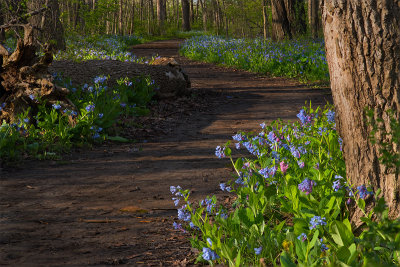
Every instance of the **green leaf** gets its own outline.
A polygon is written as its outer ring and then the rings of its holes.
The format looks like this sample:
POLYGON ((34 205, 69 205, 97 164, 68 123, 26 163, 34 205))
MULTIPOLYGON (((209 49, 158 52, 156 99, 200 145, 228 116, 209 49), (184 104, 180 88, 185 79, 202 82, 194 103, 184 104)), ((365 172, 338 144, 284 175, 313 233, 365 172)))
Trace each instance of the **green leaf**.
POLYGON ((353 243, 348 247, 350 254, 351 252, 351 255, 348 259, 347 264, 350 264, 356 259, 357 255, 357 248, 355 243, 353 243))
POLYGON ((117 136, 107 136, 107 139, 113 141, 117 142, 126 143, 130 142, 132 141, 123 137, 117 136))
POLYGON ((239 249, 237 256, 235 260, 235 265, 236 267, 240 267, 241 265, 240 266, 241 260, 241 252, 239 249))
POLYGON ((343 246, 341 247, 337 250, 336 254, 339 260, 345 263, 347 263, 349 258, 351 257, 351 253, 347 247, 343 246))
POLYGON ((296 267, 296 264, 294 264, 287 252, 283 252, 281 256, 280 257, 280 262, 282 267, 296 267))
POLYGON ((319 235, 319 230, 315 230, 317 231, 315 232, 311 241, 308 245, 308 250, 310 250, 314 247, 319 235))
POLYGON ((348 246, 353 243, 354 239, 354 235, 353 234, 348 228, 345 223, 338 221, 334 221, 331 225, 331 235, 335 242, 338 246, 348 246))

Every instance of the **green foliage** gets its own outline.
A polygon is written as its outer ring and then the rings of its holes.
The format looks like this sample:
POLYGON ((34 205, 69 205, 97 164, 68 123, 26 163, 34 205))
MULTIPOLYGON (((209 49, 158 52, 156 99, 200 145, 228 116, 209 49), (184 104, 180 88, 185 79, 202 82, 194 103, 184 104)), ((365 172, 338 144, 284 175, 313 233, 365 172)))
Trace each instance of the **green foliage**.
POLYGON ((218 204, 216 196, 208 197, 197 204, 189 201, 190 192, 172 185, 171 190, 176 206, 182 201, 184 205, 178 209, 178 218, 183 224, 175 223, 175 228, 187 231, 192 234, 191 245, 202 252, 197 260, 225 264, 231 266, 261 266, 263 261, 268 265, 297 266, 375 266, 400 264, 400 219, 392 220, 387 217, 388 210, 379 190, 374 194, 363 185, 356 187, 347 182, 345 176, 345 166, 341 149, 341 140, 336 131, 334 120, 334 113, 329 106, 324 110, 310 108, 301 109, 298 115, 300 122, 290 123, 275 121, 269 125, 261 124, 262 130, 257 136, 250 133, 239 133, 233 137, 236 149, 246 149, 249 157, 240 157, 235 160, 231 157, 230 142, 216 148, 216 155, 220 158, 229 157, 236 174, 234 180, 220 185, 221 189, 232 195, 234 202, 230 204, 218 204), (349 221, 349 210, 347 206, 352 203, 357 204, 364 214, 361 234, 355 234, 352 226, 349 221), (365 200, 375 203, 370 213, 365 215, 365 200))
POLYGON ((297 78, 303 81, 320 81, 325 82, 329 81, 329 75, 324 50, 324 45, 322 41, 305 40, 291 41, 287 41, 278 43, 259 39, 226 39, 214 36, 200 36, 189 39, 182 45, 180 50, 181 54, 191 59, 222 64, 260 73, 267 73, 281 77, 297 78))
POLYGON ((86 84, 80 88, 73 88, 71 83, 58 77, 55 79, 61 84, 70 89, 69 99, 73 102, 77 110, 62 109, 58 103, 51 105, 41 100, 39 96, 32 96, 39 105, 38 114, 33 118, 34 122, 28 119, 29 110, 19 116, 19 120, 12 124, 3 123, 0 129, 0 158, 7 161, 15 160, 23 156, 33 156, 40 159, 45 158, 49 155, 53 157, 67 151, 74 146, 80 146, 98 143, 107 139, 125 143, 130 140, 118 136, 108 136, 116 133, 116 126, 119 120, 129 117, 139 116, 148 113, 146 106, 154 94, 155 85, 153 81, 147 77, 124 78, 119 80, 115 87, 109 88, 105 83, 108 77, 100 76, 94 79, 94 83, 90 86, 86 84))

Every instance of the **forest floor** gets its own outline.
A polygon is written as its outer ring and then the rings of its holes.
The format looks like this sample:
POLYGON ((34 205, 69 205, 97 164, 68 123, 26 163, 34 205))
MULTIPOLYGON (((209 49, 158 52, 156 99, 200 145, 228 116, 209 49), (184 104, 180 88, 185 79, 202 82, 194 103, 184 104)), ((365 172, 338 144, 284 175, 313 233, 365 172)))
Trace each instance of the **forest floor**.
MULTIPOLYGON (((61 160, 39 161, 25 161, 16 168, 0 168, 0 265, 19 266, 97 266, 123 264, 130 266, 182 266, 193 264, 196 255, 183 233, 173 229, 172 225, 177 215, 169 189, 171 185, 179 185, 183 188, 191 190, 193 198, 199 200, 210 194, 215 194, 222 200, 229 200, 229 194, 219 191, 219 182, 226 182, 232 178, 232 171, 229 160, 215 158, 215 146, 223 144, 239 131, 260 131, 260 122, 278 119, 295 120, 298 112, 306 101, 312 101, 313 105, 324 105, 330 98, 329 89, 315 89, 286 79, 261 76, 247 72, 188 60, 178 55, 179 40, 170 40, 135 46, 132 51, 139 56, 161 55, 176 58, 191 79, 193 96, 172 100, 164 100, 153 106, 151 115, 139 119, 143 127, 125 135, 137 138, 138 143, 120 144, 107 143, 90 149, 78 149, 61 160)), ((56 68, 69 69, 67 63, 56 68)))

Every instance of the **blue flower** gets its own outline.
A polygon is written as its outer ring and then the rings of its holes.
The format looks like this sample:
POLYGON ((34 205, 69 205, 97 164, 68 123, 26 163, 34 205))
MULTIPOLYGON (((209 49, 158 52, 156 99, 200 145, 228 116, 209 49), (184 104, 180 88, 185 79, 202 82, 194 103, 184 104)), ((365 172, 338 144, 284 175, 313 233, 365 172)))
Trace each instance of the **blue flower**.
POLYGON ((202 252, 203 252, 202 255, 203 259, 208 261, 212 261, 218 259, 219 257, 212 249, 205 247, 203 247, 202 252))
POLYGON ((172 198, 173 202, 174 200, 174 205, 177 206, 179 205, 180 199, 178 198, 172 198))
POLYGON ((298 161, 298 163, 297 161, 298 165, 301 169, 304 168, 305 164, 303 161, 298 161))
POLYGON ((223 191, 227 190, 225 191, 230 192, 231 192, 231 187, 225 185, 225 183, 220 183, 220 189, 223 191))
POLYGON ((98 116, 99 118, 103 118, 104 114, 103 113, 99 113, 98 116))
POLYGON ((85 110, 88 112, 94 111, 95 107, 95 105, 93 104, 88 104, 90 105, 86 106, 85 110))
POLYGON ((173 225, 174 229, 178 230, 182 229, 182 225, 178 223, 174 222, 173 225))
POLYGON ((61 104, 60 106, 57 102, 57 104, 53 104, 52 107, 57 110, 59 110, 61 108, 61 104))
POLYGON ((224 158, 226 157, 225 153, 225 149, 227 148, 223 147, 221 149, 221 146, 217 146, 216 148, 215 155, 219 158, 224 158))
POLYGON ((323 243, 323 238, 322 238, 318 241, 320 241, 321 251, 324 252, 330 249, 323 243))
POLYGON ((373 195, 373 192, 367 190, 366 186, 364 185, 360 185, 362 186, 358 186, 357 188, 359 196, 361 199, 365 199, 368 195, 373 195))
POLYGON ((210 247, 212 247, 212 243, 213 245, 211 238, 207 238, 207 243, 208 243, 210 247))
POLYGON ((261 246, 258 248, 254 248, 255 253, 256 255, 260 255, 262 251, 263 247, 261 246))
POLYGON ((180 209, 178 209, 178 219, 181 220, 188 222, 191 220, 191 216, 190 212, 186 211, 185 212, 186 206, 184 206, 180 209))
POLYGON ((305 233, 301 233, 297 238, 297 239, 302 241, 303 242, 307 240, 307 235, 305 233))
POLYGON ((303 192, 307 195, 311 193, 313 189, 313 185, 314 187, 316 184, 316 182, 307 178, 306 178, 298 185, 298 189, 303 192))
POLYGON ((27 118, 23 119, 24 122, 27 123, 29 122, 29 118, 27 118))
POLYGON ((327 223, 325 221, 325 217, 322 217, 322 218, 319 216, 315 216, 311 218, 310 223, 310 227, 309 225, 310 230, 314 229, 321 225, 326 225, 327 223))
POLYGON ((327 121, 330 122, 335 122, 335 112, 331 110, 330 110, 326 113, 327 121))
POLYGON ((35 100, 35 96, 32 94, 30 94, 29 97, 32 101, 35 100))

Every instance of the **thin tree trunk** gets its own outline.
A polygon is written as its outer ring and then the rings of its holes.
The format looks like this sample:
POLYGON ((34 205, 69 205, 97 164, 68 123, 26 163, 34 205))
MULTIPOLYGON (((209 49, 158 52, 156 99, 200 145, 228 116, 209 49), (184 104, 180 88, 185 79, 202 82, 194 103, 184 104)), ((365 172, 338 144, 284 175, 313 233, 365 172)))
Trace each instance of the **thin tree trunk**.
POLYGON ((318 27, 319 23, 318 14, 318 0, 308 0, 308 21, 309 23, 311 36, 314 38, 318 38, 318 27))
POLYGON ((207 29, 207 15, 206 0, 199 0, 200 3, 202 8, 202 13, 203 25, 203 29, 206 33, 207 29))
POLYGON ((267 0, 263 0, 263 8, 262 6, 263 14, 263 30, 264 40, 267 40, 268 36, 268 22, 267 5, 267 0))
POLYGON ((191 27, 190 26, 190 7, 189 0, 182 0, 182 27, 183 31, 190 31, 191 27))
POLYGON ((165 8, 166 10, 166 4, 165 0, 157 0, 157 19, 160 32, 160 34, 163 34, 164 32, 164 25, 166 17, 166 13, 165 8))
MULTIPOLYGON (((400 8, 398 1, 372 1, 366 0, 337 2, 325 0, 322 5, 322 17, 326 48, 326 56, 330 73, 332 93, 337 114, 337 127, 343 140, 343 152, 346 165, 347 179, 356 186, 365 184, 370 185, 376 190, 380 187, 390 210, 390 216, 397 217, 400 213, 400 187, 398 169, 394 168, 387 168, 379 162, 379 151, 382 141, 390 142, 390 136, 386 140, 382 140, 383 132, 391 133, 387 111, 392 110, 398 122, 400 118, 400 8), (372 109, 375 113, 375 119, 383 119, 382 127, 386 130, 376 132, 377 144, 370 141, 371 128, 365 118, 365 108, 372 109)), ((352 214, 352 221, 357 223, 361 214, 357 211, 352 214)), ((395 153, 400 153, 399 148, 394 147, 395 153)))

